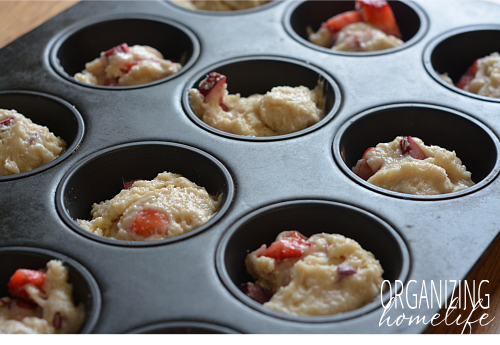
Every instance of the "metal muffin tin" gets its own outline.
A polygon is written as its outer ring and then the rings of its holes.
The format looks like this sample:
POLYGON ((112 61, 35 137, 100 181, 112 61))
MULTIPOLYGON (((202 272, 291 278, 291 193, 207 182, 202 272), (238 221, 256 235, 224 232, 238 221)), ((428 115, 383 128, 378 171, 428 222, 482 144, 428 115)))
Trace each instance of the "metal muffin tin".
MULTIPOLYGON (((309 235, 319 232, 341 233, 352 238, 376 255, 385 270, 384 278, 392 282, 462 280, 498 235, 500 227, 499 203, 500 101, 470 94, 443 83, 437 73, 447 72, 456 80, 474 59, 499 50, 500 5, 484 2, 391 2, 406 43, 401 47, 373 53, 340 53, 314 46, 305 40, 305 25, 317 29, 323 20, 354 7, 353 1, 275 1, 256 9, 227 13, 195 12, 164 1, 139 2, 95 1, 78 4, 0 50, 0 108, 13 108, 44 125, 68 142, 68 152, 48 165, 28 173, 0 178, 0 257, 0 292, 15 267, 42 268, 50 258, 61 258, 70 269, 76 300, 85 304, 89 316, 82 333, 421 333, 426 325, 378 326, 383 310, 379 299, 355 311, 327 317, 292 317, 272 312, 243 295, 236 287, 249 279, 243 260, 247 252, 272 241, 280 231, 295 229, 309 235), (167 240, 139 244, 100 238, 77 227, 76 218, 90 218, 91 204, 113 197, 121 188, 122 179, 152 178, 164 170, 182 174, 214 193, 225 193, 221 211, 210 222, 189 234, 167 240), (292 135, 263 138, 240 137, 215 130, 200 122, 190 110, 187 91, 212 70, 227 74, 228 91, 246 96, 281 85, 314 87, 318 80, 324 80, 328 114, 317 125, 292 135), (382 190, 359 179, 350 170, 365 149, 400 135, 412 135, 454 151, 472 173, 475 186, 465 191, 441 196, 410 196, 382 190), (79 83, 70 77, 102 51, 121 43, 152 45, 167 57, 186 64, 180 72, 159 81, 134 87, 97 87, 79 83)), ((439 308, 404 309, 405 316, 432 316, 439 308)), ((408 294, 420 294, 420 284, 408 285, 408 294)), ((386 316, 396 319, 403 311, 392 309, 386 316)), ((391 296, 389 291, 380 298, 386 302, 391 296)))

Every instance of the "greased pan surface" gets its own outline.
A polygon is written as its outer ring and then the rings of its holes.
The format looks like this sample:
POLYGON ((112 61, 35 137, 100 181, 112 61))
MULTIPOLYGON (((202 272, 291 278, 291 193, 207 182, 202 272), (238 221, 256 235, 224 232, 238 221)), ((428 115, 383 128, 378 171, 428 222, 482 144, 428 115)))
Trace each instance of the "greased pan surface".
MULTIPOLYGON (((105 333, 421 333, 426 325, 378 326, 383 312, 380 299, 354 312, 329 317, 295 318, 270 312, 240 293, 236 286, 247 278, 242 260, 247 250, 253 250, 294 226, 308 235, 317 232, 338 232, 354 238, 378 256, 391 282, 462 280, 500 232, 499 165, 500 101, 466 94, 441 82, 435 70, 456 77, 467 63, 454 57, 460 54, 456 41, 463 43, 468 57, 475 48, 479 57, 500 48, 493 46, 500 31, 500 6, 484 2, 457 2, 451 6, 445 1, 394 2, 394 10, 406 43, 398 49, 366 54, 337 53, 306 43, 304 25, 318 26, 336 6, 352 8, 354 2, 275 2, 257 9, 231 13, 194 12, 163 1, 139 2, 91 1, 78 4, 0 50, 0 109, 19 97, 28 97, 28 113, 40 102, 43 116, 49 103, 56 115, 42 124, 63 121, 64 125, 52 129, 72 144, 70 152, 45 168, 11 178, 0 178, 0 240, 3 260, 34 256, 69 258, 69 267, 77 267, 78 294, 90 287, 89 308, 91 319, 84 332, 105 333), (159 241, 146 246, 102 240, 78 230, 73 220, 91 212, 91 203, 113 195, 111 178, 153 178, 159 169, 177 169, 214 193, 222 191, 226 196, 222 212, 199 231, 175 240, 159 241), (283 83, 313 87, 319 77, 328 82, 327 116, 317 126, 293 135, 262 139, 242 138, 209 129, 194 118, 187 104, 187 91, 215 66, 228 74, 228 91, 246 96, 283 83), (398 135, 412 135, 455 151, 472 173, 475 188, 439 197, 411 197, 388 192, 369 186, 349 170, 367 147, 391 140, 398 135), (163 80, 137 87, 97 88, 73 81, 70 76, 105 49, 122 43, 151 45, 186 61, 185 69, 163 80)), ((431 308, 404 309, 405 316, 431 316, 440 309, 436 304, 431 308)), ((405 285, 405 294, 420 294, 420 284, 405 285)), ((395 320, 403 311, 394 309, 385 314, 395 320)), ((3 286, 9 273, 1 271, 3 286)), ((388 292, 381 297, 384 303, 391 297, 388 292)))

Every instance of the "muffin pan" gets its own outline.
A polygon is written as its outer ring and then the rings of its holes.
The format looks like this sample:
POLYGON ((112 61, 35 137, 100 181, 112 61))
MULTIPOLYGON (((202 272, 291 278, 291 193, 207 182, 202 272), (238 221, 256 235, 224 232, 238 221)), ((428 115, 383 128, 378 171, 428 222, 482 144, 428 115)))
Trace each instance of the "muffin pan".
MULTIPOLYGON (((500 232, 499 194, 500 102, 466 93, 442 82, 436 73, 448 72, 456 80, 471 60, 492 52, 500 32, 500 5, 484 2, 429 2, 391 1, 406 42, 400 47, 373 53, 335 53, 305 41, 305 25, 316 28, 333 14, 354 8, 354 2, 324 1, 276 1, 256 9, 229 13, 194 12, 165 1, 137 2, 95 1, 79 3, 0 50, 0 108, 14 108, 62 137, 69 144, 66 153, 51 163, 27 173, 0 179, 1 281, 17 266, 41 267, 52 257, 62 258, 69 270, 77 299, 85 303, 89 318, 81 333, 422 333, 425 324, 379 325, 384 303, 398 291, 394 288, 363 308, 339 315, 303 318, 273 313, 242 294, 236 286, 250 279, 244 268, 244 255, 264 243, 269 244, 281 230, 299 230, 309 235, 320 232, 341 233, 358 241, 381 261, 387 281, 393 282, 463 280, 500 232), (112 197, 121 190, 123 181, 154 177, 163 170, 182 174, 214 194, 225 194, 220 212, 204 226, 177 238, 140 244, 101 238, 84 231, 74 220, 89 217, 92 204, 112 197), (213 70, 227 75, 229 93, 264 93, 275 86, 315 86, 318 80, 324 80, 327 109, 324 119, 312 127, 290 135, 264 138, 243 137, 217 131, 201 122, 190 109, 187 91, 213 70), (361 180, 350 170, 368 147, 392 140, 399 135, 411 135, 456 152, 477 184, 464 191, 442 196, 411 196, 382 190, 361 180), (102 51, 120 43, 152 45, 169 58, 185 63, 180 72, 155 82, 133 87, 98 87, 77 82, 71 77, 102 51)), ((394 320, 401 315, 430 317, 440 309, 435 305, 430 308, 391 310, 385 315, 394 320)), ((421 284, 405 285, 405 293, 419 295, 421 284)))

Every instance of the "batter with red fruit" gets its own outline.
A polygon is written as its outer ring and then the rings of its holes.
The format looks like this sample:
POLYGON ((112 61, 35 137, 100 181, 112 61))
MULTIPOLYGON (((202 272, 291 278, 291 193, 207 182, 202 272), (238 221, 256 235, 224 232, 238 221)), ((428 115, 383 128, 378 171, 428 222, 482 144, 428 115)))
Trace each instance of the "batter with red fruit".
POLYGON ((9 297, 0 298, 0 334, 4 333, 11 334, 17 333, 32 334, 48 334, 77 333, 83 324, 85 313, 82 305, 75 306, 72 299, 72 286, 68 282, 68 272, 60 260, 52 260, 47 263, 47 270, 17 269, 11 277, 8 284, 9 297))
POLYGON ((307 29, 309 41, 317 45, 339 51, 350 51, 354 52, 371 51, 376 51, 391 48, 403 44, 402 36, 391 8, 387 1, 383 0, 355 0, 355 10, 344 12, 332 17, 322 24, 318 31, 314 32, 309 26, 307 29))
POLYGON ((290 134, 304 129, 317 123, 324 117, 325 99, 323 92, 323 82, 319 82, 315 89, 311 90, 305 86, 291 87, 285 86, 275 87, 264 95, 256 94, 243 98, 239 94, 231 95, 227 92, 226 76, 213 71, 200 82, 198 89, 194 88, 189 90, 191 107, 196 116, 210 126, 225 132, 240 135, 262 137, 290 134))
MULTIPOLYGON (((487 97, 500 98, 500 55, 497 51, 487 56, 475 60, 473 63, 461 77, 455 86, 465 91, 487 97)), ((445 73, 440 75, 443 80, 452 85, 454 85, 452 79, 445 73)))
POLYGON ((385 189, 401 193, 421 195, 433 195, 449 193, 462 190, 474 185, 471 179, 471 174, 462 163, 455 153, 435 145, 427 146, 419 138, 408 136, 400 136, 388 143, 381 143, 374 147, 367 149, 362 157, 352 169, 355 174, 370 183, 385 189))
POLYGON ((100 56, 92 61, 87 63, 84 70, 80 73, 75 74, 74 78, 79 81, 88 84, 108 86, 128 86, 144 84, 166 77, 178 71, 182 68, 181 64, 164 59, 162 54, 157 50, 148 46, 135 45, 130 47, 125 42, 104 52, 101 52, 100 56))
POLYGON ((197 185, 181 175, 167 172, 162 172, 153 180, 140 180, 124 183, 124 189, 112 199, 94 204, 91 213, 93 220, 78 220, 79 225, 85 229, 97 235, 120 240, 137 241, 146 241, 159 240, 177 236, 195 229, 210 220, 220 207, 222 195, 212 196, 202 187, 197 185))
POLYGON ((196 10, 219 11, 234 11, 248 9, 263 5, 272 0, 171 0, 171 1, 189 9, 196 10))
POLYGON ((279 234, 274 242, 268 247, 264 244, 258 249, 247 255, 245 262, 247 270, 256 281, 239 287, 246 295, 260 303, 267 308, 290 315, 301 316, 315 316, 330 315, 350 311, 361 307, 373 301, 380 293, 383 270, 379 262, 372 253, 365 250, 355 241, 339 234, 318 233, 308 238, 297 231, 284 231, 279 234))

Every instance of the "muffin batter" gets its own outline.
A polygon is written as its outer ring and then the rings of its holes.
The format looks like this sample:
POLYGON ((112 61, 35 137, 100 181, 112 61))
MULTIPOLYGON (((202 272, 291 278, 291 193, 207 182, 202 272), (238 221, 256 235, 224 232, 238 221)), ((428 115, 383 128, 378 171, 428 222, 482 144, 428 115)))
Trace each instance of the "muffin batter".
POLYGON ((418 138, 409 136, 405 137, 398 136, 392 142, 379 144, 374 148, 369 148, 353 169, 353 172, 368 182, 385 189, 406 194, 429 195, 444 194, 459 191, 474 185, 471 179, 471 175, 456 154, 438 146, 427 146, 418 138))
POLYGON ((55 159, 65 151, 66 145, 65 141, 51 133, 47 127, 35 124, 31 120, 14 110, 10 110, 0 109, 0 176, 4 176, 21 173, 32 170, 50 162, 55 159))
POLYGON ((220 11, 227 11, 242 10, 256 7, 265 4, 271 0, 171 0, 180 5, 190 9, 197 10, 220 11))
POLYGON ((4 297, 0 299, 0 333, 12 334, 17 333, 38 334, 77 333, 83 324, 85 313, 82 305, 76 307, 72 300, 72 286, 68 282, 68 273, 61 261, 52 260, 47 263, 47 271, 17 270, 11 278, 8 286, 11 297, 4 297))
POLYGON ((311 42, 324 47, 330 47, 330 43, 335 40, 335 44, 330 49, 338 51, 349 51, 353 52, 372 51, 382 50, 395 47, 403 44, 403 41, 391 35, 387 35, 383 32, 364 22, 351 24, 346 26, 336 34, 334 39, 329 30, 322 28, 316 33, 310 33, 309 38, 311 42))
POLYGON ((120 240, 137 241, 144 241, 159 240, 180 235, 196 228, 207 222, 219 210, 222 198, 222 194, 217 197, 210 196, 205 189, 178 174, 163 172, 151 181, 143 180, 136 180, 129 188, 125 188, 113 198, 93 205, 91 213, 93 220, 78 220, 79 225, 85 229, 97 235, 120 240))
POLYGON ((182 68, 181 64, 163 59, 163 55, 154 48, 147 46, 135 45, 131 47, 124 43, 101 53, 100 57, 93 60, 85 65, 86 68, 80 73, 75 74, 74 78, 81 82, 95 85, 116 86, 130 86, 148 83, 168 76, 178 71, 182 68))
POLYGON ((308 239, 296 231, 284 231, 277 236, 276 241, 269 246, 263 245, 258 249, 247 255, 245 262, 248 271, 256 281, 255 285, 239 287, 242 291, 249 290, 261 290, 262 294, 270 297, 269 301, 261 300, 264 307, 287 314, 299 316, 311 316, 330 315, 350 311, 361 307, 373 301, 380 292, 383 270, 378 260, 369 252, 365 250, 355 241, 338 234, 332 234, 322 233, 313 235, 308 239))
POLYGON ((337 15, 324 22, 316 33, 309 27, 306 28, 309 41, 317 45, 339 51, 349 51, 353 52, 374 51, 386 49, 398 46, 403 44, 402 37, 392 11, 389 5, 386 1, 378 0, 365 1, 355 0, 355 6, 356 10, 344 12, 337 15))
POLYGON ((227 91, 226 76, 213 72, 201 82, 198 89, 190 89, 189 94, 192 110, 202 121, 215 128, 229 133, 250 136, 272 136, 288 134, 304 129, 316 123, 324 117, 325 99, 323 92, 323 82, 319 82, 313 91, 304 86, 294 87, 283 86, 275 87, 264 95, 255 94, 245 98, 238 94, 229 95, 227 91))
MULTIPOLYGON (((456 86, 466 91, 487 97, 500 98, 500 55, 497 51, 487 56, 476 60, 464 75, 460 79, 456 86)), ((443 80, 454 86, 453 82, 446 72, 445 74, 440 75, 443 80)))

